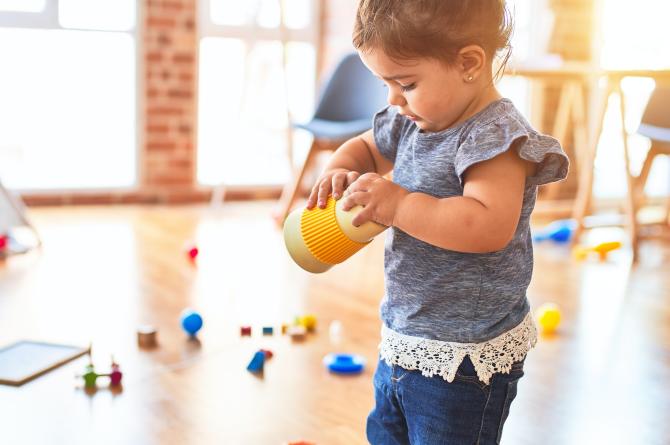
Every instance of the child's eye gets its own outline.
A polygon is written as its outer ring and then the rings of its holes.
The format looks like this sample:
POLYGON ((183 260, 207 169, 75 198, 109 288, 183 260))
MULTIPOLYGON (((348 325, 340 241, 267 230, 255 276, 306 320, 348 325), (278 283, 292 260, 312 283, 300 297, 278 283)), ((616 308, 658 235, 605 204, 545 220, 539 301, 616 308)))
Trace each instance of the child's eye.
POLYGON ((401 89, 403 92, 407 92, 412 90, 416 87, 416 83, 412 83, 412 84, 405 85, 401 85, 401 89))

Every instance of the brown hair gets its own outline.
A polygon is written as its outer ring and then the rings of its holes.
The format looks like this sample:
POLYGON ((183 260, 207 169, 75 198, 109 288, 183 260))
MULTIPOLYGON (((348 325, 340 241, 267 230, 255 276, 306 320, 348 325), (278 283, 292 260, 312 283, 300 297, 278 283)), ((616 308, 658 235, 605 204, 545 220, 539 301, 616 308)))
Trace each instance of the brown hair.
POLYGON ((360 0, 357 11, 353 34, 353 44, 360 52, 380 49, 391 58, 399 60, 421 57, 433 58, 444 62, 448 65, 455 63, 459 50, 472 43, 481 46, 492 61, 499 51, 505 50, 501 68, 505 65, 511 54, 510 38, 513 30, 513 22, 504 0, 360 0))

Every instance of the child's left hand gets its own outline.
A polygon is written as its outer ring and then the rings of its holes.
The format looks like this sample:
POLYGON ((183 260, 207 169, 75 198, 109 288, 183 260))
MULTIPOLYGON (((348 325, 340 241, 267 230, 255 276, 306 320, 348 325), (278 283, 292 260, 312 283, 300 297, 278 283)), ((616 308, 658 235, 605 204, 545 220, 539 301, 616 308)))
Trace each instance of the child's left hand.
POLYGON ((361 176, 348 187, 344 193, 342 206, 343 210, 347 211, 357 205, 361 205, 365 208, 352 220, 352 224, 357 227, 368 221, 373 221, 388 227, 393 225, 398 206, 404 197, 411 192, 375 173, 366 173, 361 176))

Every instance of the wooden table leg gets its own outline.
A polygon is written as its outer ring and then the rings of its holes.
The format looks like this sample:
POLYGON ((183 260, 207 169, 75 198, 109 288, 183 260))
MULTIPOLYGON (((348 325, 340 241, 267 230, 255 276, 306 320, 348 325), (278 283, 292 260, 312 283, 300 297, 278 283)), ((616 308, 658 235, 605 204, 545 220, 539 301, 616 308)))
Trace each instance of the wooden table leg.
POLYGON ((630 159, 628 147, 628 134, 625 125, 625 102, 624 93, 621 84, 621 79, 616 80, 616 91, 620 98, 620 114, 622 130, 622 135, 627 187, 626 194, 626 220, 630 238, 633 255, 633 261, 636 262, 638 255, 638 234, 637 213, 638 207, 636 197, 635 179, 631 171, 630 159))
MULTIPOLYGON (((562 86, 560 92, 558 109, 555 116, 554 123, 551 135, 557 139, 563 144, 567 137, 568 125, 570 121, 570 115, 573 105, 575 94, 575 88, 579 88, 574 82, 565 82, 562 86)), ((552 200, 556 199, 561 186, 561 182, 554 182, 544 186, 544 192, 543 199, 552 200)))
POLYGON ((578 178, 580 177, 583 164, 583 160, 582 158, 587 151, 588 143, 588 137, 586 109, 586 105, 584 97, 583 84, 581 83, 576 85, 575 96, 572 103, 573 107, 572 112, 572 118, 575 152, 575 157, 577 158, 573 164, 573 168, 574 168, 578 178))
POLYGON ((584 219, 588 212, 591 204, 594 174, 594 166, 597 149, 600 137, 602 132, 604 119, 609 97, 613 89, 611 83, 608 78, 604 90, 604 95, 599 105, 593 129, 590 133, 590 140, 581 160, 580 175, 573 212, 573 218, 577 222, 572 242, 577 243, 584 229, 584 219))

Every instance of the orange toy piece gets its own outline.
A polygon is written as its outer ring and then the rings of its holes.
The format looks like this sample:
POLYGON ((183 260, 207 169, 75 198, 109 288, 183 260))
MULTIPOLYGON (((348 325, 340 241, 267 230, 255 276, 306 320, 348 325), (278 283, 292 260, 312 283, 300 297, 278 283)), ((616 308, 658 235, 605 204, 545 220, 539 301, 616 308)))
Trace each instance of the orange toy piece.
POLYGON ((583 260, 587 258, 591 252, 597 253, 601 261, 605 261, 609 253, 622 247, 622 243, 618 241, 613 241, 609 242, 603 242, 591 247, 580 246, 576 246, 573 251, 574 257, 579 260, 583 260))

